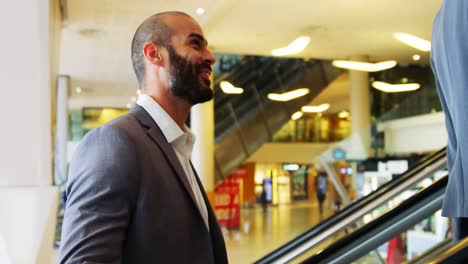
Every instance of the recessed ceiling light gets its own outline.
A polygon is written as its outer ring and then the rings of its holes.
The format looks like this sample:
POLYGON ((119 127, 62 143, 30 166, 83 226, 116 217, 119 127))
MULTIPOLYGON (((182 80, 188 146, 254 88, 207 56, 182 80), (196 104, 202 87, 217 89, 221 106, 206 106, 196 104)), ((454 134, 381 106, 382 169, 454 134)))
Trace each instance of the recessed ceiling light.
POLYGON ((326 103, 327 104, 322 104, 318 106, 304 106, 301 108, 302 112, 313 113, 320 113, 330 108, 330 104, 326 103))
POLYGON ((419 61, 421 58, 421 56, 417 54, 416 54, 412 56, 412 59, 415 61, 419 61))
POLYGON ((302 117, 303 116, 303 112, 299 111, 298 111, 294 113, 291 117, 292 120, 296 120, 302 117))
POLYGON ((275 56, 282 56, 296 54, 302 52, 310 42, 310 37, 304 36, 300 36, 288 45, 288 46, 281 48, 276 49, 272 51, 272 55, 275 56))
POLYGON ((377 81, 376 81, 372 83, 373 87, 381 91, 389 93, 401 92, 412 91, 416 90, 420 88, 420 84, 418 83, 395 84, 391 84, 383 82, 377 81))
POLYGON ((332 63, 333 66, 346 69, 362 71, 371 72, 375 72, 385 70, 396 66, 397 62, 394 60, 380 62, 376 63, 372 63, 353 61, 338 60, 334 60, 332 63))
POLYGON ((292 100, 303 96, 309 93, 311 91, 307 88, 300 88, 291 91, 280 94, 274 93, 269 93, 267 96, 270 100, 279 101, 283 102, 292 100))
POLYGON ((201 15, 205 13, 205 10, 202 8, 197 8, 196 11, 197 14, 201 15))
POLYGON ((405 44, 417 49, 421 51, 427 52, 431 50, 431 42, 427 40, 417 37, 407 33, 397 32, 393 34, 396 39, 405 44))
POLYGON ((243 92, 243 88, 237 87, 236 87, 229 82, 227 81, 221 81, 220 84, 220 86, 223 92, 227 94, 242 94, 243 92))
POLYGON ((82 88, 80 87, 76 87, 75 92, 76 90, 76 93, 80 94, 82 92, 82 88))

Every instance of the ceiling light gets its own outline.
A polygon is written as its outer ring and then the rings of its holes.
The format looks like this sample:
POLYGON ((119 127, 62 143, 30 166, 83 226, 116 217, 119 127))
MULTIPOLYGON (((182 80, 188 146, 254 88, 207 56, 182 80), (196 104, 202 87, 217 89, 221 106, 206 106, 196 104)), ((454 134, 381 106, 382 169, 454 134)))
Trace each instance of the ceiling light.
POLYGON ((310 41, 310 37, 304 36, 300 36, 300 37, 296 39, 286 47, 276 49, 272 51, 272 55, 275 56, 282 56, 296 54, 302 52, 309 43, 310 41))
POLYGON ((274 93, 270 93, 266 96, 271 100, 278 101, 283 101, 281 102, 288 101, 289 101, 303 96, 309 93, 311 91, 307 88, 301 88, 294 90, 280 94, 274 93))
POLYGON ((419 61, 421 58, 421 56, 417 54, 416 54, 412 56, 412 59, 415 61, 419 61))
POLYGON ((298 111, 294 113, 291 117, 292 120, 296 120, 302 117, 303 116, 303 112, 299 111, 298 111))
POLYGON ((338 113, 338 117, 341 118, 348 118, 350 115, 350 113, 346 111, 340 111, 342 112, 338 113))
POLYGON ((220 84, 220 86, 223 92, 227 94, 242 94, 243 92, 243 88, 236 87, 229 82, 227 81, 221 81, 220 84))
POLYGON ((205 10, 202 8, 197 8, 196 11, 197 14, 201 15, 205 13, 205 10))
POLYGON ((313 113, 320 113, 330 108, 330 104, 322 104, 318 106, 304 106, 301 108, 302 112, 313 113))
POLYGON ((383 82, 377 81, 371 82, 373 87, 381 91, 389 93, 401 92, 412 91, 416 90, 420 88, 420 84, 418 83, 397 84, 391 84, 383 82))
POLYGON ((393 34, 395 38, 403 43, 419 50, 424 51, 426 52, 431 50, 431 42, 427 40, 414 36, 410 34, 399 32, 397 32, 393 34))
POLYGON ((332 63, 335 67, 353 70, 363 71, 370 72, 375 72, 385 70, 396 66, 397 62, 394 60, 380 62, 376 63, 372 63, 353 61, 338 60, 334 60, 332 63))
POLYGON ((80 94, 82 92, 82 88, 80 87, 76 87, 75 92, 76 90, 76 93, 80 94))

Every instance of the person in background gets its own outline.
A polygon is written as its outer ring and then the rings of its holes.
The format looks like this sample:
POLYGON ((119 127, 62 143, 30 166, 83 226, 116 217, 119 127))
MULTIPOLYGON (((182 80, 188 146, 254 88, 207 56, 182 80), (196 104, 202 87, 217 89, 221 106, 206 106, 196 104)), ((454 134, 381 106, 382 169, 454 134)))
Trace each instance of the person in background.
POLYGON ((260 195, 260 201, 264 215, 267 211, 267 206, 268 202, 267 197, 267 192, 265 184, 262 184, 262 191, 260 195))
POLYGON ((460 240, 468 235, 468 134, 468 63, 468 39, 467 35, 468 29, 468 0, 445 0, 434 21, 432 33, 432 41, 431 64, 436 80, 437 91, 445 114, 446 127, 448 134, 447 154, 449 175, 448 183, 443 202, 442 215, 452 218, 453 234, 454 240, 460 240))
POLYGON ((315 178, 315 185, 317 198, 319 205, 319 215, 320 219, 323 219, 323 205, 326 198, 327 188, 327 181, 326 174, 323 172, 319 172, 315 178))
POLYGON ((190 157, 195 138, 185 123, 193 105, 211 100, 214 96, 210 86, 211 67, 215 61, 213 54, 207 49, 207 42, 198 23, 189 15, 179 12, 166 12, 151 16, 139 26, 132 41, 131 56, 135 72, 140 86, 141 94, 129 113, 88 133, 77 148, 72 161, 66 190, 67 198, 59 255, 59 263, 228 263, 227 255, 223 236, 199 178, 190 161, 190 157))

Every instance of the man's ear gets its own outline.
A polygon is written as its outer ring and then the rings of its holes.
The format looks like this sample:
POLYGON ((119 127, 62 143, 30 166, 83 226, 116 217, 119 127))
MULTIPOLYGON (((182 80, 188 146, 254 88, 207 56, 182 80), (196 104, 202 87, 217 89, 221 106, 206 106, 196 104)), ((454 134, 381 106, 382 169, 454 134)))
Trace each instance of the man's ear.
POLYGON ((161 55, 162 49, 162 47, 156 44, 149 42, 148 42, 144 44, 143 49, 143 53, 145 57, 150 63, 162 66, 162 64, 163 60, 161 55))

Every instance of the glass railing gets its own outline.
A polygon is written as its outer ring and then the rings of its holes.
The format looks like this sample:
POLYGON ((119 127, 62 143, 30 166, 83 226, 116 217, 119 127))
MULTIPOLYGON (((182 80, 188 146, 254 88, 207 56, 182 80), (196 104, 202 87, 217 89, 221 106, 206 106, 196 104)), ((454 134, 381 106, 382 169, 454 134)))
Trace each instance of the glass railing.
POLYGON ((422 87, 416 91, 399 93, 384 93, 371 87, 370 90, 372 100, 371 112, 377 121, 385 121, 433 113, 442 111, 442 109, 438 96, 434 79, 433 73, 428 65, 410 65, 408 66, 400 66, 381 72, 373 73, 370 78, 370 88, 373 81, 384 81, 392 84, 415 83, 419 83, 422 87))
MULTIPOLYGON (((374 73, 370 76, 369 91, 371 98, 371 114, 375 124, 386 121, 438 112, 442 111, 441 105, 439 101, 432 72, 429 66, 413 65, 408 66, 401 66, 381 72, 374 73), (415 82, 420 84, 421 88, 415 91, 400 93, 385 93, 372 87, 372 82, 377 80, 392 83, 402 83, 415 82)), ((318 114, 309 114, 305 113, 303 117, 297 120, 290 120, 280 129, 273 136, 272 142, 296 142, 327 143, 336 142, 347 138, 351 133, 351 117, 340 118, 337 113, 331 114, 324 113, 318 114)))
POLYGON ((305 113, 300 119, 294 120, 290 120, 273 135, 272 142, 297 142, 320 143, 327 143, 338 142, 345 139, 350 136, 351 130, 351 123, 350 118, 341 118, 334 114, 305 113))
MULTIPOLYGON (((237 67, 233 68, 232 72, 226 73, 215 79, 215 132, 217 141, 223 138, 223 136, 228 134, 234 129, 236 129, 235 122, 242 122, 262 110, 265 104, 271 103, 267 98, 267 94, 271 92, 281 92, 297 88, 302 85, 307 85, 301 79, 308 74, 307 69, 317 62, 306 62, 301 59, 282 59, 267 57, 262 57, 250 56, 243 59, 237 67), (224 94, 219 87, 221 81, 228 81, 237 87, 242 87, 245 91, 240 95, 224 94)), ((323 76, 314 76, 316 82, 320 82, 323 76)))

